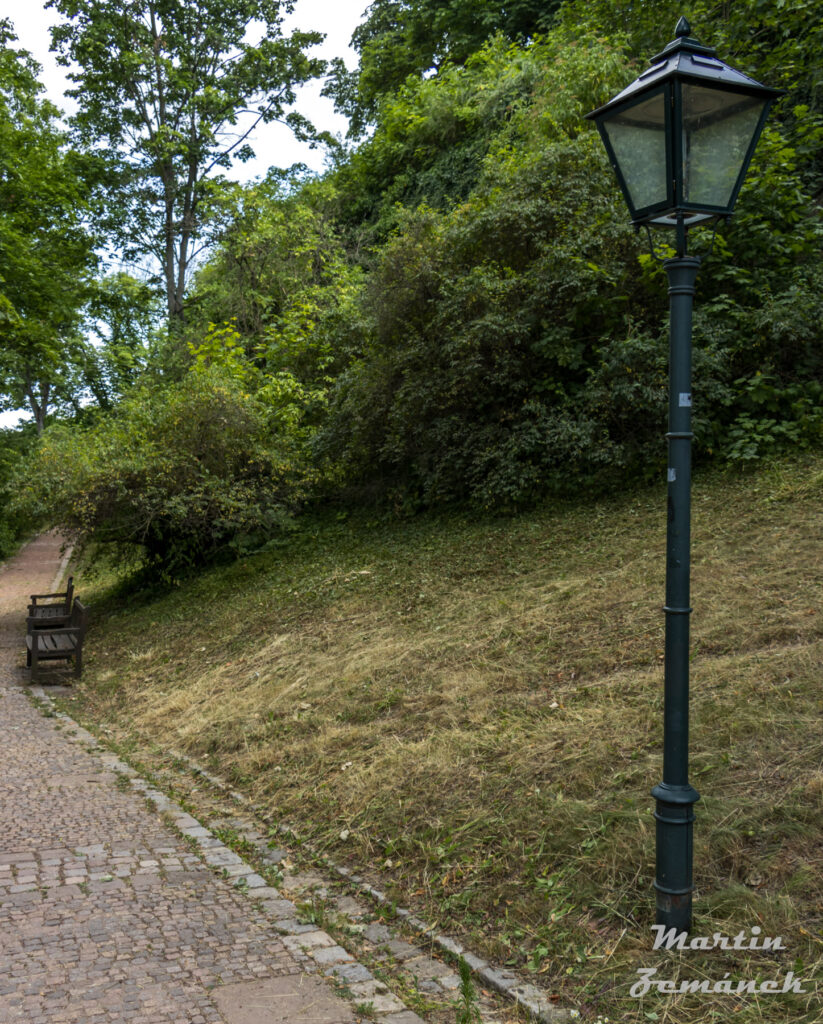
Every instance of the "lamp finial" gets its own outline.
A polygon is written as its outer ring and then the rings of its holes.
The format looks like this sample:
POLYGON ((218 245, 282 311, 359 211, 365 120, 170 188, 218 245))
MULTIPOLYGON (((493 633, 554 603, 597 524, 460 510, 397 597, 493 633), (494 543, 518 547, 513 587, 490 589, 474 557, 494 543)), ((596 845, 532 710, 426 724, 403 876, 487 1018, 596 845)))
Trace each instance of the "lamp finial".
POLYGON ((677 24, 675 31, 675 37, 678 38, 688 37, 691 33, 691 26, 685 16, 681 16, 677 24))

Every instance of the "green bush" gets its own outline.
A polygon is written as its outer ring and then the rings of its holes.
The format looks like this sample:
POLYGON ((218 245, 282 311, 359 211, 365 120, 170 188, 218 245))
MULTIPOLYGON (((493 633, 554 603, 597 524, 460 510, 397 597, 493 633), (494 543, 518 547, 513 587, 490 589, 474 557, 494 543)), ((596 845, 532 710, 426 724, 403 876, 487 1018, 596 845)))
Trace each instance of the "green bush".
MULTIPOLYGON (((505 82, 528 83, 502 117, 488 120, 471 185, 446 204, 437 188, 428 204, 390 210, 394 233, 376 250, 360 303, 368 341, 333 389, 329 419, 317 438, 317 450, 367 494, 380 487, 399 508, 465 501, 484 508, 519 507, 551 491, 609 485, 617 478, 657 473, 664 466, 667 397, 668 321, 666 275, 629 230, 627 213, 597 134, 583 116, 637 74, 621 53, 617 36, 608 41, 557 31, 527 46, 503 48, 495 41, 465 68, 451 70, 399 92, 360 159, 418 144, 414 154, 427 168, 437 167, 437 132, 460 87, 476 99, 467 105, 474 111, 505 82)), ((776 122, 765 131, 731 227, 722 227, 698 277, 694 338, 695 458, 752 459, 781 448, 823 441, 817 382, 823 372, 819 258, 823 225, 802 171, 823 137, 818 117, 796 105, 789 126, 776 122)), ((695 252, 708 254, 712 235, 697 231, 691 240, 695 252)), ((388 190, 384 194, 417 203, 420 193, 388 190)), ((467 139, 478 128, 466 120, 467 139)), ((398 187, 407 179, 396 169, 398 187)))
MULTIPOLYGON (((657 309, 646 277, 638 272, 638 247, 619 208, 610 168, 592 131, 581 131, 582 117, 599 93, 619 84, 627 72, 619 53, 592 40, 586 47, 560 40, 534 47, 528 58, 511 50, 512 63, 529 62, 540 81, 528 106, 512 111, 484 162, 482 177, 466 201, 449 210, 398 211, 398 231, 381 250, 365 291, 364 309, 372 327, 371 341, 358 361, 339 379, 328 424, 318 438, 318 450, 344 468, 350 480, 370 485, 377 477, 403 507, 466 500, 483 507, 520 506, 575 475, 579 485, 630 460, 628 448, 643 447, 646 437, 612 437, 591 377, 616 339, 634 334, 633 311, 652 311, 651 323, 656 330, 666 290, 657 309)), ((642 389, 657 388, 658 367, 642 389)))
POLYGON ((3 499, 0 508, 0 559, 5 559, 14 553, 23 539, 38 527, 38 522, 15 506, 14 500, 20 475, 37 443, 36 429, 33 422, 18 429, 8 429, 0 430, 0 493, 3 499))
POLYGON ((145 387, 131 394, 113 414, 82 430, 75 425, 55 425, 44 433, 33 467, 20 474, 17 507, 50 521, 81 543, 113 546, 119 557, 142 563, 168 581, 190 568, 257 545, 287 528, 305 482, 301 441, 279 427, 273 410, 245 391, 225 368, 201 365, 191 369, 181 382, 161 389, 145 387))

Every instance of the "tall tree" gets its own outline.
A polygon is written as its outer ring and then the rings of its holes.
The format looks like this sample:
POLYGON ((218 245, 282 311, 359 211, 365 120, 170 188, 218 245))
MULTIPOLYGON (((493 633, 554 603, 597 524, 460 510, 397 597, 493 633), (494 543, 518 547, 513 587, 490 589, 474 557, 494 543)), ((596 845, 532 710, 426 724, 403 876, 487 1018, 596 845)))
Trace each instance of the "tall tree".
POLYGON ((53 47, 70 72, 81 107, 73 122, 82 142, 97 149, 109 166, 107 227, 130 259, 153 257, 160 266, 170 321, 182 319, 185 293, 192 262, 210 240, 209 228, 219 191, 216 181, 221 170, 254 155, 248 140, 257 125, 274 121, 286 122, 299 137, 311 137, 310 122, 288 108, 295 100, 295 87, 322 73, 325 62, 307 56, 305 49, 322 41, 323 35, 313 32, 282 33, 282 13, 294 10, 291 0, 51 0, 46 4, 70 20, 52 29, 53 47), (262 22, 264 29, 257 43, 247 42, 247 35, 262 22))
POLYGON ((375 120, 381 99, 395 92, 410 75, 421 75, 438 70, 446 62, 462 64, 490 37, 499 32, 510 39, 525 39, 549 27, 561 0, 512 0, 504 4, 499 0, 373 0, 366 12, 367 17, 353 32, 352 43, 359 55, 359 67, 349 73, 341 60, 334 61, 334 73, 325 91, 334 98, 338 109, 350 118, 350 135, 357 137, 375 120))
POLYGON ((57 392, 68 378, 80 320, 94 266, 94 242, 84 223, 88 195, 82 156, 66 146, 66 137, 57 125, 58 110, 40 97, 39 68, 26 51, 12 47, 16 37, 9 21, 0 19, 0 408, 15 409, 27 405, 41 431, 57 392))

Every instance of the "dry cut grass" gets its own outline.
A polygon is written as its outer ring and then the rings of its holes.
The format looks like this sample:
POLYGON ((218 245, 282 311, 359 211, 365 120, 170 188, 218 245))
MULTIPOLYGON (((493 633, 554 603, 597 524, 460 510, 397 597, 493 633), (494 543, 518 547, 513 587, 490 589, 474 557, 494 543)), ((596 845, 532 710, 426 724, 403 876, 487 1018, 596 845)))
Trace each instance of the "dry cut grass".
POLYGON ((696 934, 735 934, 756 925, 787 944, 786 952, 652 952, 654 825, 649 789, 661 778, 664 498, 660 488, 597 504, 536 512, 513 520, 426 519, 409 523, 317 521, 290 546, 208 574, 171 595, 138 601, 98 588, 88 669, 73 708, 135 740, 189 752, 243 787, 262 811, 286 822, 337 857, 377 876, 398 898, 579 1006, 584 1019, 694 1021, 818 1021, 816 982, 823 945, 823 688, 823 562, 823 458, 815 457, 758 472, 698 479, 694 491, 692 781, 702 793, 695 836, 696 934), (812 995, 628 995, 639 967, 654 967, 666 978, 769 979, 795 969, 812 995))

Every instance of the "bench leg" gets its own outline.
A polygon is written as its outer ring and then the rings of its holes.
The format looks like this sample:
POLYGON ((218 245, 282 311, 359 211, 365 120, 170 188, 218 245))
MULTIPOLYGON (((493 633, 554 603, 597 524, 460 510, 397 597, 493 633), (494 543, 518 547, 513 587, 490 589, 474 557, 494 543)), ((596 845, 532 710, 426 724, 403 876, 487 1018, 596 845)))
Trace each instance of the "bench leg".
POLYGON ((39 663, 36 638, 33 638, 32 649, 30 652, 31 682, 36 682, 38 675, 39 663))
POLYGON ((74 675, 77 679, 81 676, 82 670, 82 646, 78 646, 74 654, 74 675))

